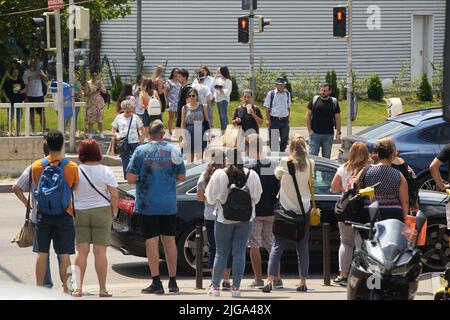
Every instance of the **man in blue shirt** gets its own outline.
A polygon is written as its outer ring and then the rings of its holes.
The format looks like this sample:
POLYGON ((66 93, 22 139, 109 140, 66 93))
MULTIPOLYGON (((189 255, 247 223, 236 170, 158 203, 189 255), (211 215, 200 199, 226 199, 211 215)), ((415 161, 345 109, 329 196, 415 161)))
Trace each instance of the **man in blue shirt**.
POLYGON ((289 123, 291 100, 289 91, 285 89, 285 83, 284 78, 280 77, 275 80, 276 89, 269 91, 264 102, 264 106, 266 109, 266 123, 269 133, 270 147, 272 151, 278 150, 278 137, 280 137, 279 150, 283 153, 287 147, 289 136, 289 129, 290 131, 289 123), (277 137, 272 137, 273 133, 277 137), (272 140, 276 138, 276 142, 272 140))
POLYGON ((164 294, 164 289, 160 280, 159 267, 159 237, 161 236, 169 273, 169 292, 179 292, 176 281, 177 249, 175 240, 177 207, 176 198, 176 184, 185 180, 185 169, 180 148, 163 141, 165 131, 163 123, 158 119, 151 123, 149 130, 150 142, 135 149, 127 170, 129 184, 136 184, 136 197, 135 210, 139 215, 139 221, 142 233, 146 243, 146 252, 151 273, 153 280, 151 285, 140 292, 145 293, 164 294))

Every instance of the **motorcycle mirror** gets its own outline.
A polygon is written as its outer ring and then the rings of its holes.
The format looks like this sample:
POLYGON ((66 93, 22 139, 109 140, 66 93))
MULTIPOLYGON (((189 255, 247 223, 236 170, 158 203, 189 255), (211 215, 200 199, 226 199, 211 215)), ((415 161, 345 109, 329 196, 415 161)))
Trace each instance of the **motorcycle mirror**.
POLYGON ((370 221, 372 224, 374 223, 379 211, 379 204, 377 200, 369 205, 369 213, 370 221))
MULTIPOLYGON (((419 235, 427 219, 425 215, 422 211, 419 210, 416 215, 416 228, 419 235)), ((418 236, 417 235, 416 242, 418 238, 418 236)))

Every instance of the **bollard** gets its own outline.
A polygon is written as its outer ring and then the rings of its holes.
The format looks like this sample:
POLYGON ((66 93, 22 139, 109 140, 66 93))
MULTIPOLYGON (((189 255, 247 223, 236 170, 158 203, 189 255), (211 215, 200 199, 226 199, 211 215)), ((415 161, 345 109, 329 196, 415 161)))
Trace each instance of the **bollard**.
POLYGON ((323 231, 322 229, 323 235, 323 277, 324 285, 326 286, 330 286, 330 265, 331 261, 330 242, 330 224, 328 223, 323 223, 323 231))
POLYGON ((203 289, 202 285, 203 279, 203 229, 203 225, 197 225, 196 228, 196 289, 203 289))

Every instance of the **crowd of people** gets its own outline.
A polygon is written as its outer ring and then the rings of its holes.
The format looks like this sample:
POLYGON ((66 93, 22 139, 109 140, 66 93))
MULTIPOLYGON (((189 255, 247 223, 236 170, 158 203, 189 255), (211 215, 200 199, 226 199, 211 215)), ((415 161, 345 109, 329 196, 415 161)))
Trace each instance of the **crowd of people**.
MULTIPOLYGON (((231 123, 242 128, 245 146, 245 162, 239 145, 211 150, 207 170, 200 175, 197 185, 197 200, 205 203, 204 216, 209 248, 209 266, 212 270, 212 279, 209 291, 210 296, 220 296, 221 290, 231 290, 232 297, 240 297, 248 247, 254 276, 250 287, 262 289, 266 294, 283 287, 280 264, 283 252, 288 242, 293 241, 297 251, 299 280, 296 291, 308 292, 310 215, 313 208, 314 172, 315 163, 309 155, 318 155, 320 148, 323 157, 330 158, 333 139, 339 140, 341 127, 339 103, 331 95, 330 86, 325 84, 309 104, 306 116, 310 149, 304 136, 289 133, 291 99, 283 78, 276 78, 275 89, 268 92, 264 102, 265 114, 254 104, 252 90, 244 90, 241 104, 234 112, 231 123), (276 161, 265 156, 263 139, 258 130, 264 119, 269 129, 269 142, 271 151, 287 151, 287 155, 276 161), (296 227, 296 239, 291 239, 278 216, 292 215, 300 222, 296 227), (266 283, 263 276, 261 253, 262 248, 269 253, 266 283)), ((126 138, 128 147, 121 155, 124 177, 129 184, 136 184, 135 208, 144 240, 152 281, 141 293, 161 294, 165 292, 159 269, 159 240, 161 240, 169 273, 168 292, 178 292, 176 231, 177 225, 177 184, 186 178, 185 163, 204 157, 209 129, 213 127, 212 103, 217 102, 222 130, 226 130, 228 123, 227 110, 231 88, 228 68, 220 67, 213 79, 207 67, 203 66, 197 71, 197 78, 192 85, 188 84, 188 70, 173 68, 168 81, 162 81, 162 68, 156 67, 152 78, 138 76, 134 85, 125 84, 117 104, 118 113, 112 124, 114 139, 120 141, 126 138), (165 139, 166 130, 161 118, 166 105, 169 111, 168 130, 172 136, 178 128, 181 133, 175 140, 180 146, 165 139)), ((73 296, 82 297, 82 287, 91 243, 93 247, 100 297, 111 297, 106 287, 107 255, 112 219, 117 215, 118 197, 117 182, 110 168, 100 165, 102 157, 98 143, 91 137, 81 142, 78 151, 80 166, 63 158, 62 152, 64 138, 62 132, 52 131, 45 137, 44 156, 26 169, 12 189, 26 206, 30 206, 23 192, 34 189, 32 203, 36 235, 33 251, 37 253, 36 280, 38 286, 52 286, 48 256, 51 240, 59 261, 61 278, 65 292, 69 292, 66 269, 70 264, 70 256, 76 252, 75 265, 81 270, 73 296), (42 191, 43 175, 57 172, 64 179, 59 196, 51 199, 42 191)), ((375 190, 374 200, 379 202, 380 209, 379 220, 392 219, 405 220, 410 211, 418 209, 418 194, 414 173, 405 161, 398 156, 394 140, 386 137, 379 140, 375 147, 376 159, 370 156, 366 145, 358 141, 352 144, 347 161, 339 167, 330 187, 332 192, 345 193, 355 182, 367 187, 382 182, 375 190)), ((354 248, 360 246, 366 235, 359 233, 343 222, 338 222, 341 244, 339 250, 339 274, 334 283, 346 286, 354 248)), ((443 191, 447 188, 439 174, 439 165, 449 160, 450 147, 446 147, 430 166, 439 188, 443 191)), ((99 102, 104 88, 93 72, 88 91, 93 104, 99 102)), ((90 109, 91 120, 100 124, 101 102, 94 109, 90 109)), ((365 199, 359 222, 368 222, 369 199, 365 199)))

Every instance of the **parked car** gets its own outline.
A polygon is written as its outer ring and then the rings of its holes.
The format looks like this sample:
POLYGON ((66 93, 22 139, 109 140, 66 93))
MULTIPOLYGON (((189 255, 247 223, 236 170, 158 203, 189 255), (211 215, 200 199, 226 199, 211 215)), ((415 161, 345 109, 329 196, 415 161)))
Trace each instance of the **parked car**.
MULTIPOLYGON (((444 146, 450 142, 450 123, 445 122, 442 116, 442 108, 438 109, 425 109, 403 113, 393 118, 389 118, 385 121, 379 124, 374 125, 356 134, 343 138, 338 159, 340 163, 344 163, 348 157, 348 153, 352 144, 357 141, 361 141, 365 143, 369 149, 369 152, 373 152, 378 139, 388 136, 395 140, 399 156, 411 165, 417 176, 419 185, 421 189, 434 190, 438 190, 429 170, 429 166, 432 161, 444 146)), ((442 177, 448 177, 448 167, 444 165, 440 168, 442 177)))
MULTIPOLYGON (((195 272, 196 252, 196 244, 195 239, 196 225, 203 225, 203 212, 204 204, 196 200, 196 186, 199 176, 207 167, 207 163, 198 163, 187 171, 187 177, 185 182, 178 184, 177 191, 178 217, 178 227, 176 237, 178 252, 178 264, 185 272, 195 272)), ((420 191, 421 208, 429 219, 428 223, 427 244, 423 248, 425 254, 424 263, 430 270, 440 270, 445 266, 446 258, 449 254, 448 239, 445 233, 446 227, 444 199, 445 194, 432 191, 420 191)), ((135 186, 129 185, 120 186, 120 210, 113 222, 112 233, 112 246, 119 249, 122 253, 145 257, 145 246, 134 209, 135 186)), ((331 259, 336 267, 338 259, 339 235, 334 210, 335 203, 340 198, 339 194, 330 193, 330 185, 339 164, 326 158, 311 157, 316 162, 314 179, 316 202, 322 213, 321 222, 331 224, 331 259)), ((310 252, 311 264, 322 264, 322 226, 311 227, 310 244, 310 252)), ((295 247, 291 244, 286 250, 283 256, 283 263, 297 262, 295 247)), ((208 252, 205 229, 204 231, 203 260, 205 266, 208 259, 208 252)))

